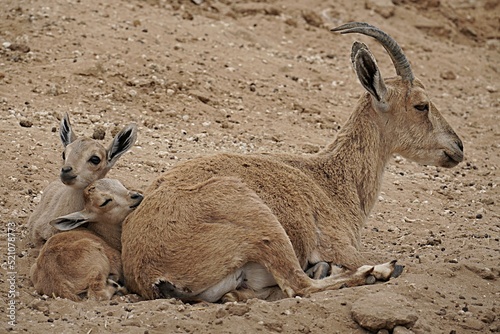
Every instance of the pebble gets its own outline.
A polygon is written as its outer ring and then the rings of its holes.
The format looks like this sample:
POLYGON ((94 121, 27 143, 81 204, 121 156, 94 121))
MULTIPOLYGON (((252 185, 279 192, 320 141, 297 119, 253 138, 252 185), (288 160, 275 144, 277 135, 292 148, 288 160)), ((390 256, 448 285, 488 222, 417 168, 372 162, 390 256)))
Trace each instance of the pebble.
POLYGON ((465 329, 469 329, 477 331, 481 331, 484 327, 485 324, 479 320, 474 318, 469 317, 464 320, 464 322, 460 325, 465 329))
POLYGON ((106 137, 105 136, 106 131, 104 127, 100 125, 99 125, 95 127, 94 130, 92 137, 94 139, 98 140, 102 140, 106 137))
POLYGON ((415 333, 411 330, 405 327, 401 326, 396 326, 393 331, 392 334, 412 334, 415 333))
POLYGON ((302 16, 306 23, 314 27, 320 27, 323 25, 323 21, 321 16, 315 12, 311 10, 305 10, 302 12, 302 16))
POLYGON ((457 75, 453 72, 450 70, 443 72, 440 75, 442 79, 447 80, 453 80, 457 79, 457 75))
POLYGON ((244 315, 250 311, 250 307, 248 305, 242 304, 233 304, 231 303, 226 305, 225 310, 231 315, 243 316, 244 315))
POLYGON ((25 127, 29 128, 33 126, 33 124, 30 120, 26 119, 22 119, 19 123, 21 127, 25 127))
POLYGON ((494 93, 498 91, 498 89, 494 86, 488 85, 490 86, 486 86, 486 90, 490 93, 494 93))
POLYGON ((21 44, 13 43, 9 45, 8 48, 13 51, 19 51, 23 53, 27 53, 30 51, 30 47, 24 44, 21 44))
POLYGON ((369 295, 360 298, 353 303, 351 312, 354 321, 362 327, 371 331, 377 331, 383 329, 391 330, 398 326, 412 327, 418 319, 418 315, 405 298, 401 295, 386 291, 369 294, 369 295))

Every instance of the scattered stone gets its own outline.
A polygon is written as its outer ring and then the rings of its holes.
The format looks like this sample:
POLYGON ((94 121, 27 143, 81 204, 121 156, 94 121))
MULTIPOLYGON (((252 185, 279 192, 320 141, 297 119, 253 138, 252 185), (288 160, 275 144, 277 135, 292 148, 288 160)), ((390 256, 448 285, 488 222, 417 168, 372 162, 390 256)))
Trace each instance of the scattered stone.
POLYGON ((402 296, 391 292, 384 291, 371 294, 356 300, 353 304, 351 314, 354 321, 364 328, 371 331, 377 331, 383 329, 393 330, 397 326, 412 327, 418 319, 416 311, 411 307, 409 302, 402 296))
POLYGON ((475 318, 468 317, 467 319, 466 317, 463 323, 461 323, 461 327, 465 329, 468 329, 477 331, 481 331, 485 326, 485 324, 479 320, 475 318))
POLYGON ((436 246, 440 245, 442 243, 441 239, 433 237, 428 237, 426 241, 423 245, 436 246))
POLYGON ((276 322, 272 322, 270 323, 264 323, 264 327, 266 327, 266 329, 272 332, 274 332, 281 333, 283 330, 283 324, 276 322))
POLYGON ((319 152, 320 149, 319 146, 311 144, 306 143, 302 145, 302 148, 305 153, 312 154, 319 152))
POLYGON ((496 316, 493 312, 489 311, 485 311, 483 315, 481 316, 480 320, 485 323, 488 324, 490 324, 494 322, 496 318, 496 316))
POLYGON ((465 264, 465 267, 469 270, 473 272, 479 276, 484 279, 491 280, 495 279, 495 275, 493 271, 491 269, 484 267, 480 267, 474 264, 465 264))
POLYGON ((215 316, 217 319, 222 318, 227 316, 228 314, 227 310, 223 308, 219 308, 216 312, 215 316))
POLYGON ((311 10, 304 10, 302 13, 302 17, 303 17, 307 24, 311 25, 311 26, 319 28, 320 27, 323 25, 323 21, 322 17, 318 14, 311 10))
POLYGON ((498 91, 498 89, 494 86, 489 86, 491 85, 487 86, 486 85, 486 90, 490 93, 494 93, 498 91))
POLYGON ((21 127, 25 127, 29 128, 33 126, 33 124, 30 120, 26 119, 21 119, 19 123, 21 127))
POLYGON ((384 18, 389 18, 393 16, 395 11, 395 7, 394 3, 390 0, 366 0, 365 3, 365 8, 371 10, 375 11, 376 13, 380 15, 384 18))
POLYGON ((440 76, 441 76, 442 79, 447 80, 453 80, 457 79, 457 75, 452 71, 450 70, 446 70, 448 71, 441 72, 440 76))
POLYGON ((99 125, 95 127, 94 130, 92 137, 94 139, 99 140, 103 140, 105 137, 105 129, 103 126, 99 125))
POLYGON ((248 305, 242 304, 227 304, 226 308, 225 308, 229 314, 233 315, 242 316, 250 311, 250 307, 248 305))
POLYGON ((411 330, 405 327, 401 326, 396 326, 393 331, 392 334, 412 334, 415 333, 411 330))
POLYGON ((12 51, 18 51, 23 53, 27 53, 30 51, 30 47, 24 44, 23 44, 11 43, 8 48, 12 51))
POLYGON ((486 46, 489 50, 493 50, 498 49, 500 48, 500 41, 496 39, 488 39, 486 42, 486 46))
POLYGON ((29 303, 28 307, 34 310, 36 310, 44 313, 49 311, 49 305, 47 301, 41 300, 34 300, 30 305, 29 303))

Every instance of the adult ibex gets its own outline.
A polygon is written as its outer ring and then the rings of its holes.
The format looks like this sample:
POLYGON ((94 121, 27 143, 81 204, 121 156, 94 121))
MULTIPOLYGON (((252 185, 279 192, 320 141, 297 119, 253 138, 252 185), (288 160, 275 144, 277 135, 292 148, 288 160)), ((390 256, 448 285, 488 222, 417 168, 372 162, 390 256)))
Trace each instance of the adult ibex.
POLYGON ((254 155, 220 154, 194 159, 178 165, 158 178, 147 191, 143 203, 124 223, 122 238, 122 256, 127 287, 148 299, 178 297, 184 300, 201 299, 209 301, 243 299, 251 296, 266 297, 271 287, 277 285, 286 296, 305 295, 316 291, 363 284, 367 275, 385 278, 392 272, 381 273, 387 266, 361 266, 366 263, 360 252, 360 232, 378 196, 385 165, 394 152, 419 163, 451 168, 463 160, 462 142, 431 101, 421 81, 414 77, 409 62, 395 40, 379 29, 365 23, 349 23, 332 30, 344 33, 360 33, 373 37, 382 44, 389 54, 396 69, 397 77, 384 80, 373 56, 365 44, 354 42, 351 55, 352 65, 365 91, 354 111, 333 142, 316 155, 302 156, 279 154, 254 155), (330 266, 329 277, 317 280, 310 278, 303 270, 315 271, 326 263, 330 266), (336 263, 346 268, 337 275, 336 263))

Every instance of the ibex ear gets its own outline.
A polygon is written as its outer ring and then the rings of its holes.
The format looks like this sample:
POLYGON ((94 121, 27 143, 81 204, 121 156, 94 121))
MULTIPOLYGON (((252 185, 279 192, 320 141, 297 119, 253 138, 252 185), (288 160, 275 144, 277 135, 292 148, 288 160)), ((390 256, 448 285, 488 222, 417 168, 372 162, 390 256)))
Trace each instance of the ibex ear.
POLYGON ((69 115, 70 114, 66 113, 65 114, 61 121, 60 128, 60 138, 64 146, 65 147, 75 140, 76 136, 72 129, 71 124, 69 119, 69 115))
POLYGON ((365 44, 359 42, 355 42, 352 48, 351 59, 355 71, 359 80, 365 89, 379 102, 385 102, 387 90, 383 79, 381 75, 375 59, 365 44))
POLYGON ((122 155, 131 148, 134 144, 137 138, 137 126, 134 124, 130 124, 119 132, 115 137, 112 142, 108 149, 108 167, 112 167, 116 162, 119 158, 122 155))
POLYGON ((60 231, 66 231, 71 230, 87 222, 88 222, 87 218, 83 213, 82 211, 78 211, 80 212, 76 212, 63 216, 59 217, 54 220, 51 221, 50 224, 60 231))

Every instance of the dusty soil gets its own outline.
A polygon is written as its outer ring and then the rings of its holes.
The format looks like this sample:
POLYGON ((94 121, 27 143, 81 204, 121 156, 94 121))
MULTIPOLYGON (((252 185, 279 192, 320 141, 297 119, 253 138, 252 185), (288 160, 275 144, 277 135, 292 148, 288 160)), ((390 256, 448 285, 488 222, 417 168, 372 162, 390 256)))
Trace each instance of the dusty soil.
POLYGON ((500 5, 494 0, 361 1, 281 0, 211 0, 198 6, 189 1, 149 1, 5 0, 0 3, 0 204, 2 267, 0 279, 2 332, 103 333, 154 333, 177 332, 214 333, 273 332, 296 333, 365 333, 351 315, 352 305, 362 297, 386 291, 406 298, 405 307, 419 316, 411 331, 418 333, 500 332, 500 232, 499 186, 500 106, 500 5), (45 186, 58 177, 62 147, 57 133, 61 114, 69 112, 76 132, 91 137, 96 128, 105 127, 107 144, 116 130, 133 121, 140 125, 137 145, 125 155, 108 175, 123 180, 127 186, 143 190, 158 175, 180 161, 215 152, 280 152, 312 154, 332 140, 363 91, 350 67, 349 54, 353 39, 362 40, 371 47, 385 76, 395 75, 388 56, 374 40, 363 36, 339 36, 327 29, 352 20, 369 22, 385 30, 399 41, 437 106, 464 141, 466 160, 452 170, 420 165, 396 156, 387 167, 379 200, 363 232, 363 248, 374 262, 395 259, 406 266, 403 275, 384 284, 319 293, 307 298, 286 299, 273 302, 254 300, 237 304, 186 304, 173 300, 139 301, 127 297, 105 302, 73 302, 36 295, 27 273, 32 262, 25 225, 45 186), (15 317, 15 325, 9 323, 9 315, 15 317), (9 227, 16 234, 6 234, 9 227))

